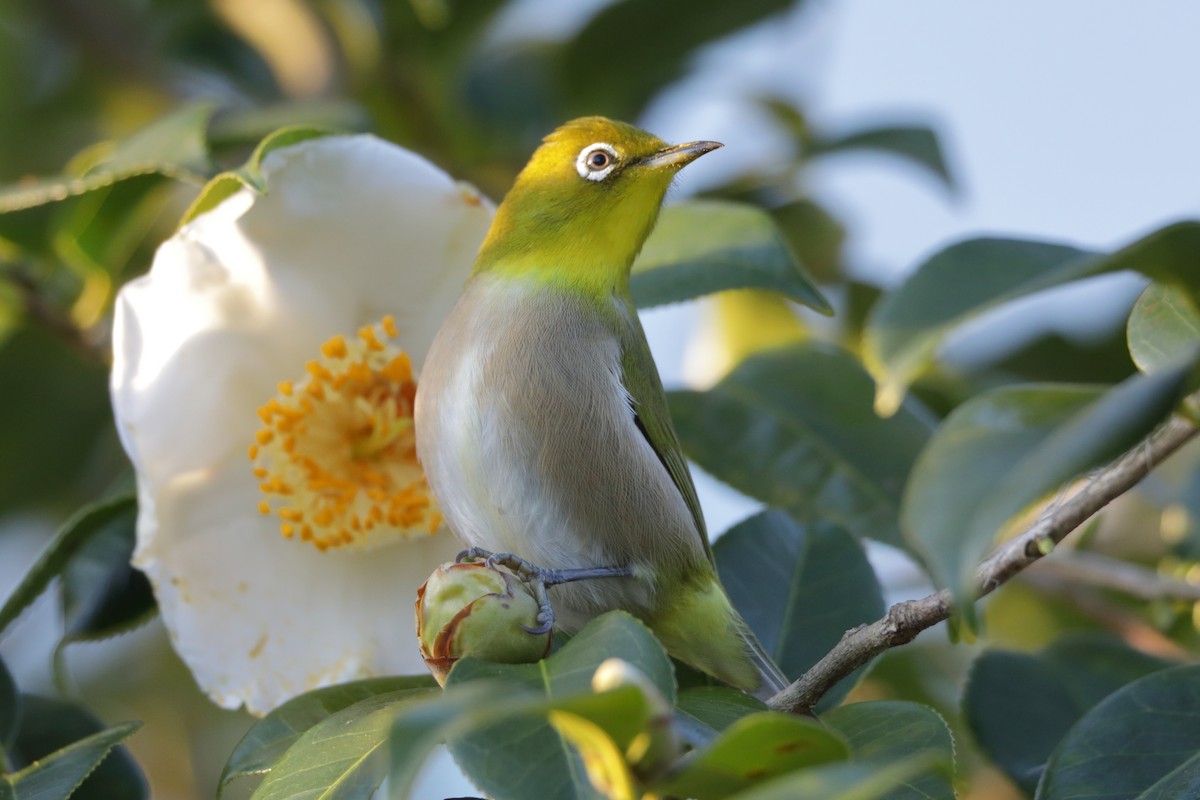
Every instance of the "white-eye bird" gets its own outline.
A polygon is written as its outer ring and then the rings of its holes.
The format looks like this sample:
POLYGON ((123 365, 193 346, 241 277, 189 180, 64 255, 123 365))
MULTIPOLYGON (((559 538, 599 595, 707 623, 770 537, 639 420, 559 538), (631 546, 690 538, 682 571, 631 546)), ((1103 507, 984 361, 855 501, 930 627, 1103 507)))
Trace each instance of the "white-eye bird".
POLYGON ((766 697, 788 683, 730 603, 717 578, 699 502, 669 414, 666 398, 630 293, 630 268, 655 222, 671 180, 684 165, 722 145, 703 141, 673 146, 633 126, 599 117, 570 121, 545 138, 499 207, 464 290, 429 350, 415 400, 417 453, 449 527, 471 548, 514 554, 538 567, 590 575, 628 576, 558 583, 550 593, 559 626, 571 632, 602 612, 621 608, 644 620, 674 657, 743 690, 766 697))

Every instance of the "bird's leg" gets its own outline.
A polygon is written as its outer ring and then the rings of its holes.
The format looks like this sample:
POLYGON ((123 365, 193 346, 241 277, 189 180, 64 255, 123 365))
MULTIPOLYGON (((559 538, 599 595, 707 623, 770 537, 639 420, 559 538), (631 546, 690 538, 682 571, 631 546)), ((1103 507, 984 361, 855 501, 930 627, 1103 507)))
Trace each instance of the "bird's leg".
POLYGON ((499 564, 509 569, 530 586, 539 605, 538 625, 535 629, 522 625, 523 629, 532 634, 539 635, 549 632, 553 627, 555 616, 546 589, 552 586, 582 580, 615 577, 631 577, 633 570, 629 567, 594 567, 563 569, 550 569, 537 566, 512 553, 492 553, 476 546, 460 552, 456 558, 456 563, 483 559, 489 566, 499 564))

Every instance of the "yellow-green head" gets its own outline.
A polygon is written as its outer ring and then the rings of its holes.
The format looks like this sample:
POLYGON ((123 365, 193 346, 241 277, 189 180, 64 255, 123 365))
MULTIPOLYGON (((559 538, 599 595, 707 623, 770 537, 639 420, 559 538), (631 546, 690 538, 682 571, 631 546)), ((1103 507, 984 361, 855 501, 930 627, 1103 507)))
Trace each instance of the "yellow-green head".
POLYGON ((722 146, 716 142, 701 141, 673 146, 633 126, 593 115, 568 122, 545 138, 498 209, 476 264, 476 272, 498 270, 516 273, 535 270, 582 285, 609 286, 628 276, 629 268, 653 226, 670 182, 681 168, 703 154, 722 146))

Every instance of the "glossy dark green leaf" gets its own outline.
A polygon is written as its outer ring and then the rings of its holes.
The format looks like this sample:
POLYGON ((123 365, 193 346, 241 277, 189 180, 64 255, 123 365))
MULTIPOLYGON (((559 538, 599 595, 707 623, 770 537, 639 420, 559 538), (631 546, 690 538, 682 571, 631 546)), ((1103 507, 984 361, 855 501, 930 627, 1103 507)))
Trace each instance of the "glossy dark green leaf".
POLYGON ((214 208, 224 200, 246 187, 260 194, 266 191, 265 178, 261 170, 261 162, 272 151, 308 140, 330 135, 333 131, 309 126, 294 126, 277 130, 263 139, 243 166, 235 170, 220 173, 207 183, 180 220, 180 226, 214 208))
POLYGON ((372 696, 340 710, 311 726, 298 737, 275 763, 252 795, 252 800, 294 800, 301 797, 325 800, 366 800, 372 796, 388 773, 389 765, 388 741, 394 719, 404 705, 438 695, 435 688, 405 689, 372 696))
POLYGON ((1026 792, 1033 792, 1055 747, 1084 713, 1105 697, 1130 682, 1171 664, 1134 650, 1118 640, 1099 636, 1063 638, 1037 655, 1000 651, 985 652, 974 661, 963 697, 963 712, 977 743, 987 756, 1026 792))
POLYGON ((1200 291, 1200 270, 1195 269, 1194 254, 1200 250, 1200 222, 1180 222, 1154 232, 1107 256, 1057 244, 1005 239, 975 239, 955 244, 937 253, 919 265, 902 285, 888 295, 872 310, 864 342, 864 360, 878 382, 877 406, 884 413, 894 411, 913 379, 928 368, 945 336, 962 322, 1006 302, 1086 277, 1121 270, 1134 270, 1154 278, 1182 285, 1195 297, 1200 291))
POLYGON ((58 532, 54 539, 0 608, 0 632, 4 631, 45 589, 52 579, 61 575, 69 563, 91 539, 107 530, 110 524, 121 524, 121 520, 127 520, 130 513, 136 513, 136 500, 128 495, 90 505, 82 509, 69 519, 58 532))
POLYGON ((857 131, 836 138, 817 138, 811 141, 808 153, 813 156, 851 151, 876 151, 901 158, 927 170, 949 188, 953 188, 954 182, 947 166, 937 132, 926 126, 885 126, 857 131))
POLYGON ((168 233, 173 220, 163 216, 171 206, 171 185, 157 174, 135 176, 93 191, 64 204, 53 220, 53 246, 57 259, 84 277, 100 272, 114 278, 131 273, 134 266, 143 267, 150 263, 153 248, 168 233))
POLYGON ((1114 458, 1151 431, 1176 406, 1190 368, 1188 364, 1150 376, 1135 376, 1105 392, 1095 387, 1043 384, 1003 388, 977 396, 961 406, 942 424, 916 464, 904 497, 902 517, 906 535, 925 555, 936 584, 950 588, 963 604, 974 598, 974 569, 1001 528, 1024 509, 1059 490, 1066 482, 1114 458))
POLYGON ((659 220, 633 266, 631 289, 635 302, 642 308, 686 300, 723 290, 748 288, 772 290, 826 314, 832 314, 832 309, 797 261, 767 212, 750 205, 718 201, 697 201, 664 209, 659 220))
POLYGON ((680 690, 676 707, 676 721, 686 741, 694 747, 705 745, 717 737, 719 733, 741 718, 750 714, 766 711, 767 707, 759 700, 738 690, 721 686, 709 686, 680 690))
MULTIPOLYGON (((821 721, 845 737, 855 758, 881 764, 902 764, 932 751, 947 763, 953 764, 955 751, 953 737, 945 721, 935 710, 922 704, 904 701, 874 701, 844 705, 821 715, 821 721)), ((929 772, 899 783, 883 796, 887 800, 956 800, 953 785, 947 774, 929 772)))
POLYGON ((1193 295, 1176 285, 1153 282, 1140 296, 1128 319, 1127 336, 1129 351, 1139 370, 1148 373, 1167 367, 1200 347, 1200 310, 1193 295))
POLYGON ((0 420, 20 420, 20 424, 0 424, 0 513, 41 505, 80 502, 79 495, 88 496, 82 486, 90 469, 109 462, 103 458, 109 448, 118 449, 107 387, 107 367, 41 326, 25 323, 0 340, 0 375, 11 377, 20 390, 0 391, 0 420))
POLYGON ((1073 726, 1049 760, 1036 794, 1040 800, 1063 798, 1120 800, 1171 800, 1200 796, 1200 666, 1190 665, 1154 672, 1120 689, 1096 705, 1073 726))
POLYGON ((139 722, 128 722, 108 729, 85 709, 67 701, 23 694, 21 727, 9 755, 18 771, 8 776, 16 798, 62 798, 69 795, 76 800, 140 800, 149 796, 148 786, 138 766, 124 748, 116 747, 121 741, 140 727, 139 722))
MULTIPOLYGON (((886 611, 881 589, 860 542, 835 525, 827 523, 802 525, 782 511, 765 511, 742 522, 722 536, 713 547, 721 580, 734 604, 784 673, 794 679, 811 667, 833 647, 849 629, 877 619, 886 611)), ((838 704, 855 682, 845 679, 822 698, 823 708, 838 704)))
POLYGON ((157 121, 110 148, 93 149, 79 159, 88 162, 84 170, 76 174, 47 178, 0 188, 0 214, 21 210, 61 200, 108 186, 122 180, 142 175, 157 174, 198 183, 208 174, 210 166, 204 134, 213 108, 207 104, 193 104, 185 107, 157 121))
POLYGON ((678 769, 654 787, 659 794, 692 798, 696 800, 720 800, 773 778, 798 770, 844 760, 850 756, 844 740, 812 719, 773 712, 763 712, 746 716, 734 722, 709 746, 692 754, 678 769))
POLYGON ((940 753, 928 752, 902 761, 880 763, 856 760, 852 762, 831 764, 795 772, 738 795, 738 800, 889 800, 896 789, 916 785, 929 776, 938 775, 948 779, 951 773, 951 765, 940 753))
POLYGON ((4 661, 0 658, 0 752, 6 752, 13 746, 18 731, 21 714, 20 696, 15 683, 4 661))
MULTIPOLYGON (((506 682, 552 698, 591 693, 591 678, 600 664, 609 658, 621 658, 646 674, 668 702, 674 704, 675 688, 671 663, 662 647, 642 623, 622 612, 611 612, 594 619, 559 650, 538 664, 510 665, 464 659, 454 666, 447 681, 447 689, 484 679, 506 682)), ((519 718, 484 726, 454 738, 450 748, 460 766, 476 785, 495 798, 520 800, 534 795, 548 800, 597 797, 575 752, 566 747, 560 736, 543 720, 519 718), (538 766, 514 774, 511 768, 515 762, 538 766)))
POLYGON ((156 612, 156 604, 149 582, 143 573, 130 565, 136 541, 137 505, 130 497, 120 513, 92 532, 67 561, 61 575, 64 619, 64 642, 104 639, 135 628, 149 620, 156 612))
POLYGON ((265 773, 275 764, 285 751, 307 731, 331 715, 359 702, 383 694, 392 694, 406 690, 424 694, 437 685, 431 676, 398 676, 360 680, 319 689, 291 699, 255 723, 233 750, 222 772, 219 785, 222 790, 231 781, 240 777, 265 773))
POLYGON ((856 536, 873 538, 908 550, 898 528, 900 499, 910 471, 933 426, 918 403, 909 400, 893 418, 881 419, 872 410, 873 384, 859 363, 846 351, 819 345, 803 344, 773 350, 747 359, 711 390, 672 392, 669 397, 673 419, 686 454, 705 471, 746 494, 789 511, 799 519, 820 519, 839 525, 856 536))
POLYGON ((697 48, 771 15, 795 6, 794 0, 745 0, 733 3, 716 0, 619 0, 603 7, 566 46, 559 72, 568 106, 578 113, 599 113, 618 118, 635 119, 647 101, 660 89, 683 74, 689 59, 697 48), (605 80, 596 80, 597 70, 603 70, 605 80))

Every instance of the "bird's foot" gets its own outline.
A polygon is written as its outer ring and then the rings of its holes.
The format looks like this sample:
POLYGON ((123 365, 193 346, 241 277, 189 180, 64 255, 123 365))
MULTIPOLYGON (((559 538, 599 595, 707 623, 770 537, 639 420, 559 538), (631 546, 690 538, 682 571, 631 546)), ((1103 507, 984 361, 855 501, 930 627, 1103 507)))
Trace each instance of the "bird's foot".
POLYGON ((459 553, 455 562, 483 560, 490 566, 498 564, 507 568, 530 586, 539 605, 538 627, 520 626, 531 634, 540 635, 549 632, 554 625, 555 617, 547 592, 547 587, 582 580, 615 577, 630 577, 633 570, 629 567, 597 567, 562 569, 549 569, 538 566, 512 553, 494 553, 474 546, 459 553))

